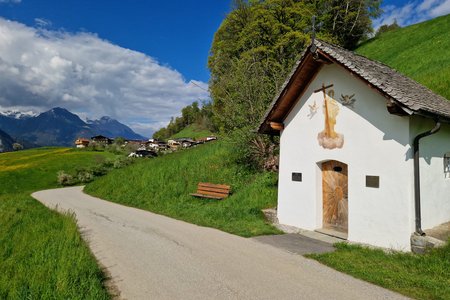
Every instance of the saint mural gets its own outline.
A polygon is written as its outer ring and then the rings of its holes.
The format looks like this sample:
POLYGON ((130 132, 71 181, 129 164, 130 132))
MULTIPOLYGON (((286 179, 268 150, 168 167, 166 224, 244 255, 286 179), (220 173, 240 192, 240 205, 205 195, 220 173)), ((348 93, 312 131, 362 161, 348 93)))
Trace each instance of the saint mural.
POLYGON ((321 88, 315 91, 316 92, 323 91, 324 101, 323 108, 325 120, 325 129, 318 134, 318 139, 319 145, 326 149, 342 148, 344 143, 344 138, 343 134, 338 133, 335 131, 336 119, 339 113, 339 109, 338 102, 333 99, 334 95, 334 90, 329 88, 333 87, 333 84, 326 86, 323 83, 321 88))

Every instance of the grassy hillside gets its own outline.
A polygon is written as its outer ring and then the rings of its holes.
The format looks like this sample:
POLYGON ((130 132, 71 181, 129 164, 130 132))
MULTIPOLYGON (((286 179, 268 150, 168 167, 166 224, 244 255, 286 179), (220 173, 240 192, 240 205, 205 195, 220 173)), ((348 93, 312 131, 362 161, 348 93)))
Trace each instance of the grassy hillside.
POLYGON ((211 131, 201 128, 196 124, 191 124, 186 127, 179 132, 171 136, 170 138, 184 138, 182 137, 189 138, 193 138, 195 139, 205 137, 212 135, 213 135, 211 131))
POLYGON ((72 170, 79 166, 86 166, 94 165, 98 156, 107 156, 111 154, 92 152, 83 152, 65 148, 42 148, 17 152, 0 154, 0 299, 108 299, 109 297, 103 285, 104 277, 85 243, 80 237, 73 216, 59 214, 46 208, 31 197, 29 193, 39 190, 57 187, 56 180, 56 173, 60 170, 72 170))
POLYGON ((265 222, 261 209, 276 206, 276 174, 267 173, 259 174, 252 174, 239 168, 233 161, 231 150, 224 141, 217 141, 190 149, 178 152, 130 166, 125 169, 115 170, 103 177, 87 185, 85 191, 101 198, 151 211, 200 225, 212 227, 243 236, 250 236, 280 232, 265 222), (228 184, 232 186, 233 194, 228 198, 221 201, 191 197, 189 193, 195 192, 198 182, 207 182, 228 184))
POLYGON ((428 21, 410 26, 394 31, 385 33, 361 45, 356 52, 370 58, 384 63, 394 68, 403 74, 408 76, 448 99, 450 99, 450 33, 450 14, 428 21))

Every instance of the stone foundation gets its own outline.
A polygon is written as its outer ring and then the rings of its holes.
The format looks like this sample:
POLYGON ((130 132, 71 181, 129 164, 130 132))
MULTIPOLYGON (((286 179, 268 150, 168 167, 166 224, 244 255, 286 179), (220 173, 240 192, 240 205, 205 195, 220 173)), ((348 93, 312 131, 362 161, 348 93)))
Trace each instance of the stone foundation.
POLYGON ((414 253, 419 254, 423 254, 433 248, 438 247, 445 245, 445 242, 442 241, 433 237, 424 235, 425 236, 421 236, 414 234, 412 234, 410 239, 411 243, 411 251, 414 253))

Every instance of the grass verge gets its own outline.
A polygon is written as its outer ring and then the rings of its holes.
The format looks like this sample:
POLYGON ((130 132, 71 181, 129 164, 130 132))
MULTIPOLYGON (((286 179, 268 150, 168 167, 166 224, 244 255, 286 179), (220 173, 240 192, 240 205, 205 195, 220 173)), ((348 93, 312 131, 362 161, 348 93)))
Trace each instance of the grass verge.
POLYGON ((110 298, 103 284, 105 278, 85 243, 81 238, 78 232, 74 217, 70 215, 61 215, 46 208, 29 195, 34 191, 57 187, 56 180, 56 173, 60 170, 72 170, 80 166, 88 167, 94 165, 99 156, 112 156, 107 153, 82 152, 65 148, 42 148, 17 152, 0 154, 0 299, 106 299, 110 298))
POLYGON ((450 242, 443 248, 434 249, 425 255, 417 255, 409 253, 401 253, 399 252, 387 253, 381 250, 376 250, 354 245, 344 243, 335 244, 336 252, 323 254, 312 254, 307 256, 320 262, 337 270, 361 279, 392 290, 413 298, 422 299, 450 299, 450 242))
POLYGON ((217 228, 224 231, 246 237, 265 234, 275 234, 280 232, 275 228, 266 222, 260 209, 276 206, 277 181, 276 174, 269 173, 253 174, 238 167, 234 162, 231 149, 224 141, 217 141, 186 150, 178 152, 151 160, 142 161, 124 169, 116 170, 86 186, 85 191, 92 195, 115 202, 147 210, 199 225, 217 228), (232 195, 228 198, 221 201, 193 197, 188 194, 195 192, 198 182, 207 182, 228 184, 232 186, 232 195))

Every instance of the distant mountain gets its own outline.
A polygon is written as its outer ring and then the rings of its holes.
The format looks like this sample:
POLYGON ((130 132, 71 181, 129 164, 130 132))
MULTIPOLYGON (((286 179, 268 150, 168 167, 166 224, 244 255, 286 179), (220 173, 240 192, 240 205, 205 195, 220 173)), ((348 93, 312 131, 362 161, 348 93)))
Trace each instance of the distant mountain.
POLYGON ((123 137, 128 139, 132 139, 141 140, 145 139, 144 137, 136 133, 127 126, 121 123, 116 120, 106 116, 105 116, 97 120, 87 120, 87 124, 96 132, 101 132, 102 135, 110 137, 123 137))
POLYGON ((5 152, 12 151, 13 149, 13 144, 14 142, 12 138, 5 132, 1 130, 0 131, 0 154, 1 152, 5 152))
POLYGON ((120 136, 129 139, 146 139, 137 134, 125 125, 115 120, 108 117, 104 117, 99 120, 85 122, 76 115, 63 108, 56 107, 50 110, 34 116, 30 114, 20 114, 19 112, 9 113, 0 113, 0 128, 18 141, 26 146, 72 146, 77 137, 84 137, 88 138, 97 135, 102 135, 113 138, 120 136))
POLYGON ((8 110, 10 111, 0 112, 0 116, 4 116, 9 117, 16 119, 23 119, 36 116, 39 115, 31 111, 25 112, 21 112, 17 110, 8 110))
POLYGON ((87 124, 81 120, 78 116, 65 109, 57 107, 42 113, 37 116, 19 120, 22 123, 17 132, 10 130, 10 134, 18 139, 22 139, 41 146, 66 146, 73 145, 75 139, 79 136, 85 136, 89 137, 93 135, 93 133, 87 124))

